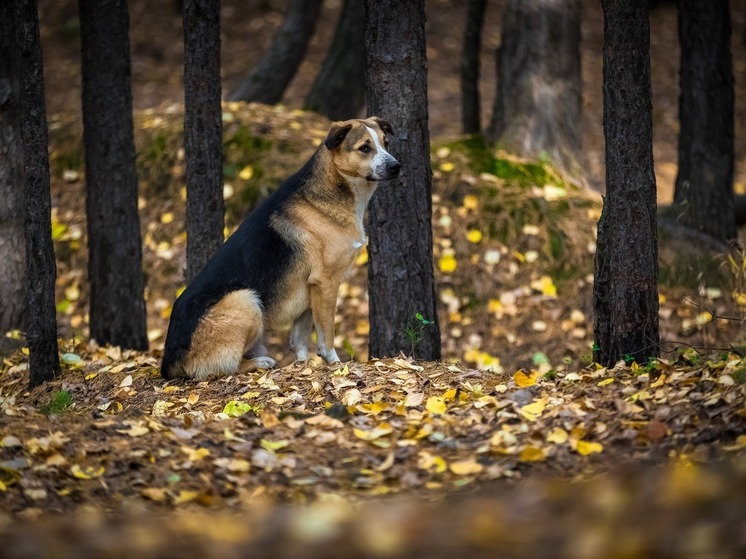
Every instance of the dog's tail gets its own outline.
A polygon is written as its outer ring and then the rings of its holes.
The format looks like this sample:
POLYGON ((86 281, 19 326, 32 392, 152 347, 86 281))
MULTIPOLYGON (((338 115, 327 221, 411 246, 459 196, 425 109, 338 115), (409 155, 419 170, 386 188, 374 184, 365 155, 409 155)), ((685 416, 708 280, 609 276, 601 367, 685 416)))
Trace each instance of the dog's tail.
POLYGON ((167 380, 177 377, 181 377, 185 376, 184 366, 183 364, 187 356, 188 350, 182 348, 170 350, 165 346, 160 371, 163 378, 167 380))

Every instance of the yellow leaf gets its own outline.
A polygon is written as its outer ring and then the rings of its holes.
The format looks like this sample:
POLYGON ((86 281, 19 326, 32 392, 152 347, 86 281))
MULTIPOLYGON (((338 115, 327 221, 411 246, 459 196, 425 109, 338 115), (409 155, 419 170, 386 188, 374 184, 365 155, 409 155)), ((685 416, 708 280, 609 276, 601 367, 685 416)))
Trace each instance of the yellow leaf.
POLYGON ((436 396, 432 396, 427 399, 426 407, 427 411, 433 414, 441 415, 445 414, 446 410, 446 404, 444 398, 436 396))
POLYGON ((141 490, 142 496, 152 501, 157 502, 163 502, 166 498, 166 493, 165 489, 161 488, 145 488, 141 490))
POLYGON ((192 405, 196 404, 200 397, 199 394, 193 392, 191 393, 190 393, 187 399, 187 404, 192 405))
POLYGON ((261 439, 260 444, 263 449, 273 452, 285 448, 291 443, 287 440, 271 441, 265 439, 261 439))
POLYGON ((527 462, 544 461, 546 458, 546 456, 543 449, 535 447, 529 446, 525 446, 521 451, 519 458, 520 461, 527 462))
POLYGON ((160 219, 161 223, 165 224, 169 224, 173 222, 174 220, 174 214, 171 212, 166 212, 161 215, 160 219))
POLYGON ((384 411, 387 411, 390 407, 389 403, 381 402, 374 402, 369 404, 360 404, 359 408, 361 412, 373 415, 377 415, 384 411))
POLYGON ((591 442, 580 440, 578 440, 576 449, 578 453, 584 456, 594 453, 599 453, 603 451, 603 446, 599 443, 595 442, 591 442))
POLYGON ((441 171, 446 172, 452 172, 455 167, 455 165, 451 162, 443 162, 445 163, 441 163, 439 167, 441 171))
POLYGON ((477 462, 473 459, 469 459, 462 461, 452 462, 449 466, 450 471, 456 475, 467 475, 478 474, 484 469, 482 465, 477 462))
POLYGON ((249 180, 253 177, 254 171, 253 167, 250 165, 246 165, 239 173, 239 177, 243 180, 249 180))
POLYGON ((546 401, 544 399, 525 405, 520 408, 520 412, 522 416, 530 421, 534 421, 540 417, 545 408, 546 401))
POLYGON ((93 467, 82 467, 76 464, 71 467, 71 473, 75 478, 87 480, 92 479, 99 477, 104 473, 105 469, 102 465, 97 468, 93 467))
POLYGON ((614 382, 614 379, 612 378, 607 378, 597 383, 598 386, 601 387, 606 386, 614 382))
POLYGON ((536 384, 540 376, 537 371, 532 371, 528 375, 522 369, 513 374, 513 379, 520 388, 525 388, 536 384))
POLYGON ((463 200, 463 207, 467 209, 475 210, 478 206, 478 198, 474 195, 466 195, 463 200))
POLYGON ((452 254, 445 254, 440 257, 438 263, 440 271, 444 273, 451 273, 456 270, 457 266, 457 262, 455 256, 452 254))
POLYGON ((480 243, 483 238, 483 235, 481 231, 477 229, 471 229, 467 234, 467 240, 472 243, 476 244, 480 243))
POLYGON ((393 432, 393 427, 388 423, 384 422, 369 430, 355 429, 353 432, 356 437, 366 441, 372 441, 389 434, 393 432))
POLYGON ((195 491, 181 490, 173 499, 173 505, 179 505, 184 503, 189 502, 200 496, 199 492, 195 491))
POLYGON ((214 459, 214 464, 218 467, 223 468, 229 471, 234 472, 248 472, 250 469, 250 464, 247 460, 241 459, 222 458, 214 459))
POLYGON ((546 438, 547 442, 557 444, 563 444, 568 441, 569 435, 564 429, 560 428, 555 428, 546 438))
POLYGON ((442 457, 434 455, 426 451, 421 451, 418 455, 418 463, 417 461, 418 468, 436 473, 444 473, 448 467, 447 463, 442 457))
POLYGON ((234 417, 239 417, 252 410, 253 409, 251 405, 244 402, 239 402, 234 400, 230 400, 224 407, 223 412, 224 413, 229 416, 234 417))
POLYGON ((188 460, 195 462, 201 460, 206 457, 210 455, 209 449, 201 447, 196 449, 193 449, 189 447, 181 447, 182 452, 184 452, 187 456, 188 460))
POLYGON ((367 246, 363 246, 360 250, 355 260, 355 266, 362 266, 368 263, 368 255, 367 246))
POLYGON ((540 292, 545 296, 550 297, 556 297, 557 293, 557 289, 551 277, 547 276, 543 276, 537 280, 531 282, 530 287, 534 290, 540 292))

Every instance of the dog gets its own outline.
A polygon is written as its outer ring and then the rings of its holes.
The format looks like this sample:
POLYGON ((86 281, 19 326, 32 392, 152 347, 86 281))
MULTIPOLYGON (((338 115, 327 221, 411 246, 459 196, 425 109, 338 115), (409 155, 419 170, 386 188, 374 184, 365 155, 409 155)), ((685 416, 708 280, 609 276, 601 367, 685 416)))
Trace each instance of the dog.
POLYGON ((308 342, 314 328, 317 336, 317 352, 328 365, 340 361, 334 346, 334 322, 338 288, 357 251, 366 243, 363 219, 366 208, 379 182, 397 177, 402 166, 388 151, 388 137, 394 134, 390 124, 379 117, 333 122, 324 141, 301 169, 282 183, 278 189, 253 211, 219 249, 173 304, 160 371, 164 378, 184 377, 201 380, 211 377, 271 368, 278 363, 269 356, 263 342, 264 332, 291 327, 290 346, 298 361, 308 360, 308 342))

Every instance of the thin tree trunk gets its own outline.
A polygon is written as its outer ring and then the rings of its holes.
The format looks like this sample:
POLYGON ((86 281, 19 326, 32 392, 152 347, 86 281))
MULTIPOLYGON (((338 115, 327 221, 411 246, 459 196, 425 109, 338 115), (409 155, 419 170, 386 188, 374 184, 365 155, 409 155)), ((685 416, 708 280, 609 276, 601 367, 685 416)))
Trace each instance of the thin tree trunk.
POLYGON ((222 243, 224 236, 224 211, 222 155, 222 122, 220 68, 220 0, 185 0, 184 8, 185 69, 184 73, 185 95, 185 150, 187 193, 186 220, 187 240, 187 259, 186 280, 187 284, 195 277, 222 243))
POLYGON ((623 358, 640 362, 659 355, 659 333, 657 276, 656 189, 652 150, 652 115, 650 72, 648 7, 646 3, 635 0, 603 0, 604 21, 603 74, 603 101, 606 169, 606 194, 601 218, 599 222, 594 285, 594 323, 595 339, 594 356, 597 362, 609 366, 623 358))
POLYGON ((481 117, 479 87, 481 36, 486 5, 486 0, 469 0, 468 5, 463 47, 460 64, 462 104, 462 129, 465 134, 478 134, 481 130, 481 117))
POLYGON ((14 16, 11 2, 0 2, 0 263, 0 334, 12 329, 26 329, 26 300, 27 296, 24 227, 24 161, 20 125, 19 88, 17 72, 12 63, 15 53, 14 16))
POLYGON ((674 209, 677 220, 685 225, 724 241, 734 240, 737 236, 733 186, 734 161, 734 83, 730 45, 731 32, 728 0, 679 0, 678 7, 681 54, 679 110, 680 116, 680 129, 678 159, 679 166, 674 195, 674 209))
POLYGON ((147 349, 146 322, 140 232, 137 199, 137 186, 130 77, 129 22, 126 0, 79 0, 81 31, 82 57, 82 89, 86 182, 86 208, 88 223, 90 302, 90 334, 101 344, 110 344, 137 349, 147 349))
POLYGON ((581 0, 508 0, 504 11, 501 44, 496 54, 497 74, 497 90, 491 123, 487 132, 488 139, 515 153, 531 157, 548 156, 557 164, 574 173, 580 173, 579 164, 581 145, 582 83, 580 47, 581 33, 581 0))
POLYGON ((282 23, 274 35, 269 48, 258 63, 236 89, 227 98, 232 101, 260 102, 267 104, 274 104, 279 102, 285 90, 294 76, 304 56, 315 26, 322 0, 290 0, 288 10, 282 23))
POLYGON ((23 142, 25 183, 25 221, 24 225, 28 287, 27 307, 28 311, 27 339, 29 350, 29 384, 31 388, 60 375, 57 335, 55 297, 56 266, 51 233, 51 204, 47 128, 43 73, 43 65, 36 0, 15 0, 16 57, 14 63, 20 74, 21 135, 23 142))
POLYGON ((437 323, 433 260, 433 247, 431 221, 432 211, 431 191, 432 187, 428 125, 427 82, 424 0, 366 0, 366 85, 369 114, 383 118, 393 124, 394 136, 390 142, 390 151, 402 164, 402 171, 398 178, 381 185, 370 204, 369 236, 370 356, 392 356, 411 348, 404 329, 418 326, 417 312, 434 323, 423 328, 423 336, 414 352, 419 359, 439 360, 441 352, 440 331, 437 323))
POLYGON ((333 120, 345 120, 357 117, 365 106, 365 63, 364 30, 365 17, 363 3, 359 0, 345 0, 332 45, 305 101, 305 108, 318 112, 333 120))

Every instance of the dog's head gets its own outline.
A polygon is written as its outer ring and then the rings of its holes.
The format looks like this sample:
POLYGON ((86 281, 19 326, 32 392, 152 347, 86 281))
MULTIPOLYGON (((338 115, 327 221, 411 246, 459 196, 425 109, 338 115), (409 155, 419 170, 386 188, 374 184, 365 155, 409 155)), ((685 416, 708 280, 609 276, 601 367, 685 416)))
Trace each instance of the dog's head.
POLYGON ((388 136, 394 134, 391 125, 387 122, 377 117, 372 117, 362 120, 351 120, 332 123, 324 145, 331 153, 333 163, 342 175, 355 178, 363 178, 369 182, 393 179, 399 174, 401 165, 388 151, 388 136))

